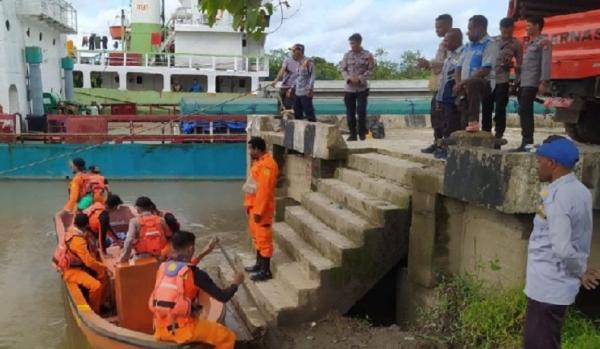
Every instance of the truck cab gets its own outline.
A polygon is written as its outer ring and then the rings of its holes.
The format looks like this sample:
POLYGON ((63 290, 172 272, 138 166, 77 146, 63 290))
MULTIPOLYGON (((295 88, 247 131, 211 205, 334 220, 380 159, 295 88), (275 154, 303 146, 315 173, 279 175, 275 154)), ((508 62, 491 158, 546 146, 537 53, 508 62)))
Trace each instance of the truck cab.
POLYGON ((569 136, 577 141, 587 143, 600 144, 600 0, 511 0, 509 4, 508 16, 517 20, 515 27, 515 36, 526 43, 528 40, 525 28, 527 18, 531 16, 542 16, 546 19, 543 33, 553 44, 551 97, 547 99, 546 104, 556 108, 555 121, 565 122, 565 128, 569 136))

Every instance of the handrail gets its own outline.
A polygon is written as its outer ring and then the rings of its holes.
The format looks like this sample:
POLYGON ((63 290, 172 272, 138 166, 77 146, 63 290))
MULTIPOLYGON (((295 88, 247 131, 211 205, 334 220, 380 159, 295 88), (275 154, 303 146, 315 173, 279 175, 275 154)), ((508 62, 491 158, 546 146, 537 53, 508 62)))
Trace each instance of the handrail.
POLYGON ((107 122, 117 123, 124 122, 142 122, 146 123, 159 122, 166 122, 181 121, 185 122, 192 121, 214 122, 219 121, 247 121, 247 115, 187 115, 183 116, 177 115, 98 115, 94 116, 84 115, 75 115, 53 114, 47 116, 47 122, 65 121, 68 118, 79 118, 86 119, 99 118, 107 120, 107 122))
POLYGON ((121 52, 123 51, 99 50, 74 50, 75 54, 80 53, 91 54, 95 54, 97 55, 109 53, 121 54, 125 53, 135 55, 153 55, 151 56, 159 55, 182 56, 204 57, 208 58, 212 57, 223 58, 244 58, 259 59, 268 58, 268 55, 235 55, 213 54, 184 53, 181 52, 177 53, 155 52, 147 52, 145 53, 133 51, 121 52))

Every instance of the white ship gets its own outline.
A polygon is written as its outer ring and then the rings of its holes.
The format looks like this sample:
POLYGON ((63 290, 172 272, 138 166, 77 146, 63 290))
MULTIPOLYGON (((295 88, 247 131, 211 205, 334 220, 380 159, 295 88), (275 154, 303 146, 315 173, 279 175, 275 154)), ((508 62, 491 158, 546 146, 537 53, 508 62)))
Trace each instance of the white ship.
POLYGON ((188 91, 195 79, 202 85, 203 92, 250 92, 259 88, 259 78, 269 76, 269 62, 264 53, 264 39, 257 40, 232 28, 232 16, 226 12, 221 14, 213 26, 209 26, 207 18, 200 10, 200 0, 179 0, 179 8, 171 15, 164 16, 164 0, 132 0, 127 12, 131 16, 122 21, 122 26, 112 26, 108 35, 109 47, 84 47, 74 48, 68 35, 77 33, 77 11, 67 0, 2 0, 0 4, 0 45, 4 48, 0 53, 0 100, 4 113, 19 113, 23 115, 43 115, 42 93, 51 93, 67 100, 71 99, 73 87, 88 88, 98 87, 120 90, 171 92, 174 82, 181 86, 183 91, 188 91), (118 48, 114 49, 112 43, 119 42, 118 48))

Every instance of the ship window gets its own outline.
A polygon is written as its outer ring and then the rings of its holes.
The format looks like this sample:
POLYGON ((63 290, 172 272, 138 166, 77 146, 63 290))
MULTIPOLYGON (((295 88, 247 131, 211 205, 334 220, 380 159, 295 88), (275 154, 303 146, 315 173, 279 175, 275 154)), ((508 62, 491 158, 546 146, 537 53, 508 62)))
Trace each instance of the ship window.
POLYGON ((138 84, 142 84, 143 82, 142 76, 137 76, 136 79, 136 83, 138 84))
POLYGON ((242 41, 242 46, 245 47, 247 46, 247 41, 248 40, 244 39, 242 41))
POLYGON ((39 40, 42 41, 43 37, 43 35, 41 31, 39 34, 39 40))
POLYGON ((53 39, 52 43, 54 47, 56 44, 56 39, 53 39))
POLYGON ((7 31, 11 30, 10 29, 10 23, 8 19, 7 21, 6 19, 5 24, 7 31))
POLYGON ((241 79, 240 81, 239 79, 239 87, 241 88, 245 88, 246 86, 246 81, 245 79, 241 79))
POLYGON ((30 28, 27 28, 26 34, 28 38, 29 36, 30 38, 30 28))

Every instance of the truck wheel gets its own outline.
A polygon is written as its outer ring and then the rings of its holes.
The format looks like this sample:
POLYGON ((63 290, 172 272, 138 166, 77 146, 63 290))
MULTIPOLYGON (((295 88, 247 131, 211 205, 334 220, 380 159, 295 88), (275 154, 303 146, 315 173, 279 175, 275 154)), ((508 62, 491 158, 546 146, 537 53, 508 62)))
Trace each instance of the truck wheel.
POLYGON ((595 144, 600 144, 600 104, 596 103, 588 103, 585 107, 581 112, 580 116, 575 128, 576 130, 577 138, 572 138, 581 142, 595 144))

